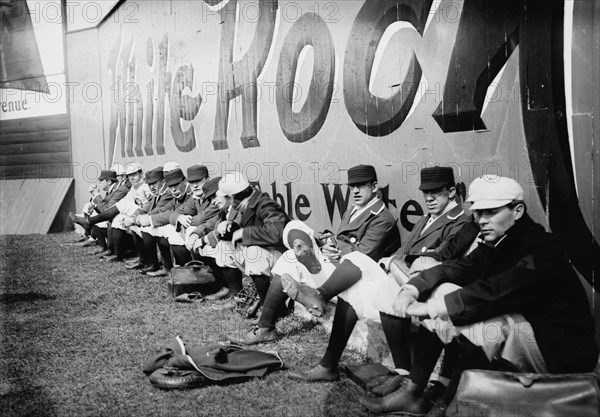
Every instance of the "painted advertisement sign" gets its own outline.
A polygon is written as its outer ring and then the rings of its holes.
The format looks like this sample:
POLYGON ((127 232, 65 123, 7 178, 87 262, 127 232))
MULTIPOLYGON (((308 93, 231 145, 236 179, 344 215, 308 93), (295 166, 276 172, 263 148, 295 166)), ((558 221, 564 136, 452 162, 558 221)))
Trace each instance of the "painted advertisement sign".
POLYGON ((598 87, 583 89, 581 83, 595 80, 582 57, 595 47, 576 31, 594 24, 587 16, 594 12, 594 2, 445 0, 343 1, 211 1, 123 2, 117 10, 129 12, 128 19, 108 19, 100 28, 100 84, 93 99, 102 103, 105 162, 136 160, 148 169, 173 159, 185 166, 200 163, 207 165, 214 177, 236 168, 279 201, 291 217, 303 220, 318 229, 335 227, 350 200, 344 177, 348 168, 361 162, 376 165, 385 201, 397 213, 404 237, 424 211, 418 188, 420 168, 437 164, 453 166, 461 189, 479 175, 496 174, 513 177, 524 185, 531 215, 562 237, 578 270, 591 281, 600 261, 597 198, 598 178, 591 173, 599 157, 579 158, 593 143, 593 116, 598 87))

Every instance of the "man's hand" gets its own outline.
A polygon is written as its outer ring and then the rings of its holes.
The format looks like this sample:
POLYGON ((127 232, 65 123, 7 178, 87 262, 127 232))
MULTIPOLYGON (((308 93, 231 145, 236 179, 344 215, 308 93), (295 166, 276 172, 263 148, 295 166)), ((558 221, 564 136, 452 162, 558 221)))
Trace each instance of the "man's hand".
POLYGON ((188 215, 180 214, 182 215, 178 216, 177 221, 178 222, 184 227, 186 228, 190 226, 192 220, 192 216, 188 215))
POLYGON ((235 248, 237 243, 241 244, 243 237, 243 229, 240 228, 234 232, 233 231, 231 243, 235 248))
POLYGON ((134 224, 134 220, 133 217, 128 216, 124 216, 122 223, 125 227, 129 227, 134 224))
POLYGON ((138 224, 142 227, 151 225, 151 219, 149 215, 141 215, 137 217, 137 224, 138 224))
POLYGON ((404 318, 407 316, 407 310, 409 306, 417 302, 418 294, 415 290, 411 289, 403 289, 394 301, 392 307, 394 311, 399 317, 404 318))
POLYGON ((429 316, 428 309, 428 307, 426 303, 418 302, 414 302, 408 306, 406 310, 406 314, 409 316, 420 317, 425 317, 429 316))
POLYGON ((200 237, 196 234, 191 234, 186 241, 185 245, 187 249, 191 251, 193 249, 194 245, 199 238, 200 237))
POLYGON ((220 236, 223 236, 231 230, 231 222, 230 222, 226 220, 219 223, 219 224, 216 229, 216 233, 220 236))
MULTIPOLYGON (((204 240, 204 236, 203 238, 199 238, 195 240, 192 250, 197 252, 205 246, 206 246, 206 242, 204 240)), ((196 236, 198 235, 194 235, 192 236, 196 236)))
POLYGON ((341 256, 341 252, 338 247, 330 243, 326 243, 321 249, 322 253, 326 258, 334 260, 338 260, 341 256))

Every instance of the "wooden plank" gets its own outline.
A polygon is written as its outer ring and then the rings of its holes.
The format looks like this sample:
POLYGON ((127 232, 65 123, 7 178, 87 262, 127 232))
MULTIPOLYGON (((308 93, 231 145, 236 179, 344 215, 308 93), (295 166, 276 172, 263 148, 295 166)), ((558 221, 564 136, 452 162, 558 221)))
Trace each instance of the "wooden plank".
POLYGON ((38 164, 42 165, 68 163, 72 162, 70 152, 56 152, 54 153, 45 153, 21 155, 12 155, 8 156, 0 155, 0 164, 5 166, 25 164, 38 164))
POLYGON ((58 114, 60 115, 55 115, 35 117, 2 121, 0 125, 0 134, 2 135, 12 133, 20 133, 36 131, 43 131, 68 129, 68 120, 66 114, 58 114))
MULTIPOLYGON (((0 165, 0 180, 4 181, 18 179, 32 179, 53 178, 61 178, 72 177, 73 168, 69 162, 61 165, 44 166, 37 164, 29 164, 6 166, 0 165)), ((0 188, 4 186, 3 182, 0 188)))
POLYGON ((72 177, 50 181, 24 180, 13 180, 5 182, 0 189, 1 206, 3 210, 0 226, 0 234, 13 234, 44 233, 48 232, 65 197, 73 181, 72 177))
POLYGON ((17 133, 13 133, 2 135, 0 135, 0 145, 24 144, 26 143, 39 142, 43 141, 48 142, 60 141, 69 139, 69 129, 59 129, 61 130, 40 131, 17 133))
POLYGON ((22 144, 11 144, 7 145, 0 142, 0 155, 8 156, 13 155, 19 155, 43 153, 68 152, 70 149, 68 140, 63 140, 61 141, 55 141, 47 142, 49 141, 34 142, 22 144))

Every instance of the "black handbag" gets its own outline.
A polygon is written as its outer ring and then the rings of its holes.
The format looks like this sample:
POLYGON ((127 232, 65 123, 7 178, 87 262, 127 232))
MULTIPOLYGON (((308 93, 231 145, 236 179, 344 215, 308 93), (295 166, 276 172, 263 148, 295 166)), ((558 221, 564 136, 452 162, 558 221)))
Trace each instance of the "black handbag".
POLYGON ((598 417, 600 413, 600 390, 597 377, 593 374, 542 374, 473 370, 467 370, 462 374, 456 395, 446 410, 446 417, 463 417, 492 416, 513 417, 522 416, 565 417, 569 416, 586 417, 598 417))
POLYGON ((170 273, 170 279, 168 285, 168 291, 171 296, 176 297, 183 293, 201 292, 210 284, 215 283, 215 278, 209 266, 200 261, 191 261, 182 266, 173 267, 170 273))

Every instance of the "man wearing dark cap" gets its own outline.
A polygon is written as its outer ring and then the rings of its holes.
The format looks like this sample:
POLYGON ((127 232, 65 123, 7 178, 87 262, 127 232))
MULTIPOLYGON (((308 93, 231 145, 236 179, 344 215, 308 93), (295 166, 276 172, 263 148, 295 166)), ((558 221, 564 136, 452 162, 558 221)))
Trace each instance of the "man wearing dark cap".
POLYGON ((147 213, 140 209, 134 213, 130 221, 131 223, 130 228, 138 255, 138 259, 126 266, 126 268, 140 270, 147 272, 160 270, 157 255, 156 243, 153 236, 148 233, 152 226, 140 227, 138 220, 139 216, 146 214, 150 216, 165 211, 173 197, 167 188, 164 182, 163 167, 160 166, 152 170, 146 172, 145 180, 149 187, 152 193, 147 213))
MULTIPOLYGON (((421 190, 429 213, 421 217, 411 232, 402 248, 392 257, 383 259, 379 262, 389 270, 389 274, 381 285, 374 302, 375 307, 379 310, 383 329, 390 347, 397 374, 371 389, 377 395, 385 395, 397 389, 410 369, 410 319, 402 319, 398 317, 393 305, 402 285, 406 283, 410 277, 443 261, 443 254, 447 253, 444 249, 453 236, 459 231, 468 219, 461 205, 456 202, 455 180, 452 168, 436 166, 422 169, 419 190, 421 190)), ((447 350, 445 371, 451 369, 452 353, 447 350)), ((454 259, 463 255, 455 250, 451 255, 454 259)), ((447 383, 446 375, 442 375, 441 381, 447 383)), ((474 240, 475 235, 469 237, 474 240)))
MULTIPOLYGON (((388 256, 400 247, 400 236, 395 220, 381 199, 377 197, 378 186, 375 168, 369 165, 359 165, 348 169, 348 182, 354 205, 345 212, 335 237, 335 241, 331 240, 321 248, 321 253, 327 262, 321 262, 323 270, 320 276, 328 279, 318 282, 306 282, 297 271, 296 254, 292 251, 278 261, 274 268, 274 275, 259 323, 259 327, 246 334, 230 337, 232 341, 245 344, 259 343, 266 340, 274 340, 280 337, 275 328, 275 323, 281 313, 286 311, 283 307, 287 296, 300 302, 314 315, 323 315, 327 301, 339 294, 330 343, 326 355, 332 367, 337 367, 337 362, 343 351, 353 328, 359 317, 370 318, 376 316, 376 311, 363 300, 373 298, 372 292, 378 287, 373 285, 373 281, 381 280, 385 274, 376 261, 383 256, 388 256)), ((313 375, 297 374, 297 379, 306 380, 324 380, 337 377, 337 369, 326 375, 313 375)))
MULTIPOLYGON (((171 257, 171 244, 183 246, 185 242, 179 232, 176 231, 174 226, 169 223, 169 219, 176 209, 187 202, 193 195, 190 187, 183 172, 179 167, 164 173, 164 177, 165 183, 173 197, 164 211, 150 215, 143 215, 138 217, 138 221, 141 226, 153 226, 148 231, 156 238, 163 260, 163 268, 157 271, 149 271, 146 275, 155 276, 164 276, 168 274, 173 265, 173 261, 171 257)), ((186 253, 174 253, 176 262, 181 266, 192 259, 186 249, 186 253)))

